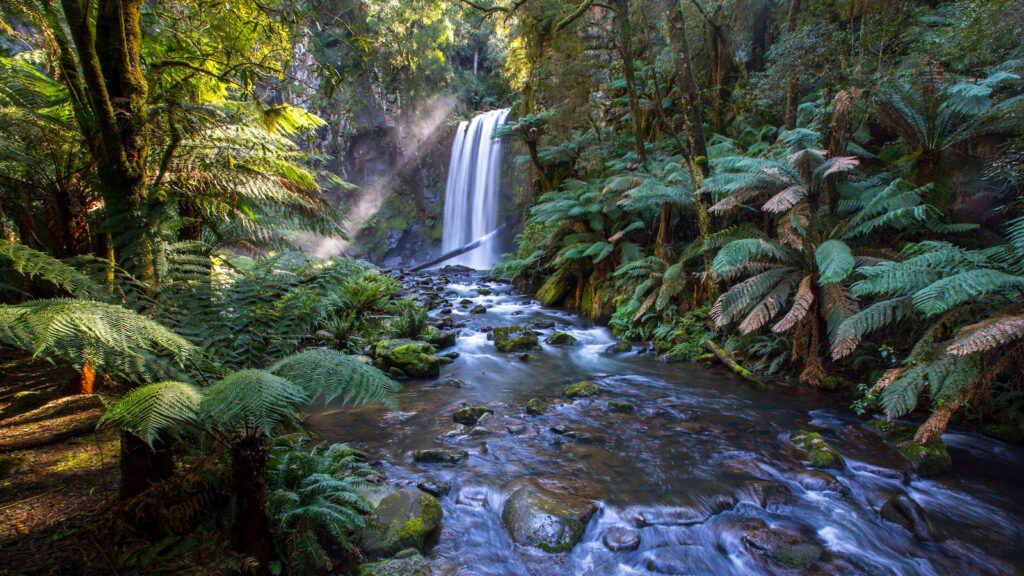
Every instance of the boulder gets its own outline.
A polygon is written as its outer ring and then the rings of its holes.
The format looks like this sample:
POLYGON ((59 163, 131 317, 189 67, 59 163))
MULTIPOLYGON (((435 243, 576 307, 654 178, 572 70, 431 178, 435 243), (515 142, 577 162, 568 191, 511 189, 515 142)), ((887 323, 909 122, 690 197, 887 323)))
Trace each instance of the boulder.
POLYGON ((532 354, 527 352, 523 352, 518 355, 518 360, 526 362, 534 359, 536 357, 532 354))
POLYGON ((432 572, 428 561, 415 549, 402 551, 394 558, 360 565, 356 572, 357 576, 431 576, 432 572))
POLYGON ((453 413, 453 420, 457 423, 469 426, 473 426, 486 414, 493 414, 493 410, 486 406, 466 406, 453 413))
POLYGON ((546 338, 545 342, 552 345, 570 345, 576 343, 577 339, 567 332, 561 331, 557 331, 546 338))
POLYGON ((794 445, 804 459, 808 460, 812 466, 820 468, 845 469, 845 461, 841 455, 824 440, 820 433, 803 430, 799 430, 789 436, 789 441, 794 445))
POLYGON ((535 319, 530 321, 531 326, 536 329, 552 329, 556 326, 556 322, 552 320, 535 319))
POLYGON ((613 400, 608 402, 608 409, 613 412, 630 413, 635 411, 635 407, 631 403, 622 401, 617 401, 613 400))
POLYGON ((487 307, 482 304, 478 304, 471 308, 469 312, 472 314, 482 314, 487 312, 487 307))
POLYGON ((629 341, 624 340, 620 340, 615 344, 609 346, 604 349, 604 354, 608 355, 625 353, 632 351, 632 346, 629 341))
POLYGON ((633 529, 621 527, 615 527, 605 531, 602 537, 602 542, 607 549, 613 552, 625 552, 637 550, 641 542, 640 532, 633 529))
POLYGON ((817 562, 823 554, 823 549, 813 541, 799 534, 769 527, 765 525, 756 527, 748 531, 743 535, 742 540, 753 554, 764 557, 773 562, 789 568, 805 568, 817 562))
POLYGON ((537 334, 527 327, 523 326, 509 326, 507 327, 495 327, 492 332, 494 342, 498 351, 503 352, 515 352, 536 349, 538 346, 538 341, 537 334))
POLYGON ((551 307, 560 304, 573 285, 573 276, 570 271, 562 270, 558 270, 548 278, 538 290, 535 295, 542 306, 551 307))
POLYGON ((952 461, 946 445, 940 438, 924 445, 916 444, 913 439, 917 428, 910 425, 884 420, 871 420, 867 425, 877 431, 897 450, 910 462, 913 470, 923 476, 930 476, 949 471, 952 467, 952 461))
POLYGON ((456 345, 457 334, 453 331, 441 330, 432 326, 428 326, 422 333, 420 337, 425 341, 440 350, 456 345))
POLYGON ((374 354, 378 367, 387 372, 392 373, 400 372, 408 377, 419 378, 437 377, 440 373, 440 362, 435 355, 436 351, 435 347, 429 343, 405 339, 396 339, 394 340, 383 340, 377 343, 374 349, 374 354))
POLYGON ((815 491, 829 491, 841 494, 848 494, 849 488, 834 476, 826 472, 815 470, 806 470, 798 473, 796 477, 797 483, 806 490, 815 491))
POLYGON ((917 539, 921 541, 934 541, 935 528, 922 507, 912 498, 905 493, 894 496, 884 503, 880 510, 880 515, 882 519, 892 522, 904 527, 917 539))
POLYGON ((451 489, 451 484, 446 481, 437 479, 433 477, 426 477, 417 484, 417 488, 426 493, 439 498, 448 494, 451 489))
POLYGON ((469 454, 464 450, 458 449, 438 448, 436 449, 426 449, 414 451, 412 454, 413 460, 418 463, 437 463, 452 464, 457 463, 468 458, 469 454))
POLYGON ((534 397, 529 400, 526 405, 525 410, 528 415, 535 416, 543 415, 547 411, 548 407, 546 403, 539 398, 534 397))
POLYGON ((547 552, 566 552, 572 549, 582 538, 587 525, 598 508, 593 502, 567 493, 556 492, 533 484, 524 484, 515 489, 506 500, 502 513, 502 521, 514 541, 520 545, 536 547, 547 552))
POLYGON ((599 387, 594 382, 585 380, 566 386, 563 390, 563 394, 569 398, 580 398, 593 396, 599 393, 600 391, 599 387))
POLYGON ((369 518, 363 534, 361 548, 368 556, 377 558, 390 556, 410 547, 424 552, 439 534, 443 513, 440 503, 432 496, 413 488, 403 488, 384 497, 369 518))

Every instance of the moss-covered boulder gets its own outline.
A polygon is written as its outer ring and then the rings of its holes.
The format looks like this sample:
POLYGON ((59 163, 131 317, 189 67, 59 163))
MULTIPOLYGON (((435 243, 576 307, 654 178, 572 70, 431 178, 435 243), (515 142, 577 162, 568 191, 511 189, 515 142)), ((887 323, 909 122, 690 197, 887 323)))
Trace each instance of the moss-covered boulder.
POLYGON ((520 545, 536 547, 547 552, 566 552, 572 549, 581 539, 588 523, 598 508, 593 502, 571 494, 552 491, 533 484, 523 484, 515 489, 506 500, 502 513, 502 521, 514 541, 520 545))
POLYGON ((432 572, 428 561, 416 550, 412 549, 400 552, 395 558, 362 564, 358 568, 356 574, 360 576, 431 576, 432 572))
POLYGON ((630 413, 635 411, 635 407, 631 403, 623 401, 617 401, 613 400, 608 402, 608 409, 613 412, 626 413, 630 413))
POLYGON ((374 348, 375 362, 379 368, 394 375, 394 369, 400 370, 402 374, 412 378, 429 378, 439 376, 441 363, 436 355, 436 348, 429 343, 405 339, 397 339, 393 340, 384 340, 377 343, 374 348))
POLYGON ((417 450, 412 453, 413 460, 418 463, 430 463, 453 464, 457 463, 468 458, 469 454, 465 450, 444 448, 437 448, 435 449, 427 449, 417 450))
POLYGON ((952 461, 946 445, 940 438, 924 445, 918 444, 914 442, 915 427, 907 424, 883 420, 873 420, 868 422, 868 426, 879 432, 885 439, 905 457, 909 460, 914 471, 923 476, 935 475, 948 471, 952 468, 952 461))
POLYGON ((428 326, 420 336, 424 341, 430 344, 439 350, 450 347, 455 345, 457 336, 454 331, 448 331, 439 329, 433 326, 428 326))
POLYGON ((453 413, 453 420, 457 423, 469 426, 475 425, 485 414, 493 414, 493 410, 486 406, 466 406, 453 413))
POLYGON ((443 513, 440 503, 432 496, 413 488, 403 488, 384 497, 368 519, 360 547, 368 556, 377 558, 391 556, 403 550, 411 548, 421 551, 427 550, 439 534, 443 513))
POLYGON ((527 362, 532 360, 536 357, 534 355, 528 352, 522 352, 517 356, 520 361, 527 362))
POLYGON ((482 304, 478 304, 469 310, 471 314, 482 314, 487 312, 486 306, 482 304))
POLYGON ((525 410, 528 415, 535 416, 543 415, 547 411, 548 407, 544 401, 536 397, 529 400, 526 405, 525 410))
POLYGON ((599 393, 600 389, 596 383, 584 380, 567 386, 563 390, 563 394, 569 398, 581 398, 593 396, 599 393))
POLYGON ((922 507, 912 498, 905 493, 894 496, 884 503, 880 510, 880 517, 887 521, 895 523, 905 528, 920 541, 930 541, 934 539, 935 533, 935 528, 922 507))
POLYGON ((493 340, 498 351, 503 352, 516 352, 534 349, 538 347, 538 339, 537 334, 527 327, 523 326, 508 326, 506 327, 495 327, 492 332, 493 340))
POLYGON ((546 338, 545 342, 552 345, 571 345, 577 342, 577 339, 569 333, 562 331, 557 331, 546 338))
POLYGON ((789 568, 805 568, 815 563, 822 557, 823 551, 822 547, 802 535, 765 526, 758 526, 744 533, 742 540, 753 554, 764 557, 773 562, 789 568))
POLYGON ((620 340, 615 344, 611 345, 605 348, 604 353, 608 355, 618 354, 630 352, 632 349, 632 345, 629 341, 625 340, 620 340))
POLYGON ((573 277, 571 273, 563 270, 559 270, 547 279, 538 290, 535 295, 541 305, 550 307, 561 304, 566 295, 572 287, 573 283, 573 277))
POLYGON ((809 461, 812 466, 820 468, 845 469, 845 461, 839 453, 827 443, 820 433, 803 430, 799 430, 788 437, 790 441, 797 449, 803 458, 809 461))

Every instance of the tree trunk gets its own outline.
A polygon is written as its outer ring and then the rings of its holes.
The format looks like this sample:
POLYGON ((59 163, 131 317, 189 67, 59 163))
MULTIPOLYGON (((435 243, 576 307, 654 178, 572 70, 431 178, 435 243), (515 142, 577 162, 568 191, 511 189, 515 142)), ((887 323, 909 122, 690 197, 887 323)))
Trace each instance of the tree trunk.
POLYGON ((939 439, 946 429, 951 418, 960 406, 960 402, 950 402, 937 408, 921 426, 917 430, 914 437, 915 444, 923 445, 939 439))
POLYGON ((245 436, 232 445, 232 471, 235 493, 235 516, 232 528, 233 545, 237 551, 258 561, 260 565, 260 574, 267 574, 272 556, 272 542, 268 519, 265 508, 266 500, 265 475, 269 451, 262 432, 245 436))
POLYGON ((631 28, 629 16, 629 7, 628 0, 615 0, 615 8, 617 13, 620 47, 631 112, 635 147, 640 163, 646 166, 647 162, 636 83, 634 64, 631 43, 631 28))
POLYGON ((142 440, 130 432, 122 431, 120 435, 120 473, 119 496, 123 499, 135 496, 143 492, 153 484, 170 478, 174 470, 174 462, 169 442, 159 438, 154 441, 152 448, 142 440))
MULTIPOLYGON (((668 3, 669 9, 668 19, 669 35, 676 48, 673 52, 673 58, 683 98, 683 109, 685 113, 685 129, 690 148, 687 160, 690 171, 693 186, 699 233, 701 240, 706 242, 711 234, 711 220, 707 199, 699 191, 710 172, 707 157, 707 148, 703 130, 703 117, 700 105, 700 101, 692 69, 692 62, 686 35, 685 22, 680 4, 682 0, 673 0, 668 3)), ((711 267, 713 259, 710 251, 705 251, 704 258, 705 280, 709 301, 717 300, 718 290, 711 271, 711 267)))
MULTIPOLYGON (((797 92, 796 71, 797 65, 791 53, 787 68, 786 84, 785 125, 785 130, 792 130, 796 128, 797 108, 798 97, 797 92)), ((787 41, 791 41, 796 29, 796 23, 797 17, 800 7, 800 0, 791 0, 786 25, 786 33, 787 41)))

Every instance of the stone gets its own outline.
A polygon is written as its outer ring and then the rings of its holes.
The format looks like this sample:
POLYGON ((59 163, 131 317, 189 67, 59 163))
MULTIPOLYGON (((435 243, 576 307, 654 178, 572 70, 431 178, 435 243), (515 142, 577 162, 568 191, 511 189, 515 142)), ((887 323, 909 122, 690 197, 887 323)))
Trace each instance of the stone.
POLYGON ((844 469, 846 465, 842 456, 826 442, 820 433, 803 430, 799 430, 788 437, 790 442, 798 449, 804 459, 808 460, 812 466, 819 468, 844 469))
POLYGON ((482 314, 487 312, 487 307, 482 304, 478 304, 469 310, 471 314, 482 314))
POLYGON ((631 351, 632 347, 631 343, 626 340, 621 340, 614 344, 609 346, 604 349, 604 354, 608 355, 625 353, 631 351))
POLYGON ((742 539, 752 553, 766 558, 780 565, 791 568, 805 568, 815 563, 822 557, 823 549, 813 541, 801 535, 791 532, 764 526, 760 526, 750 530, 743 535, 742 539))
POLYGON ((607 549, 613 552, 623 552, 634 551, 639 548, 641 541, 640 533, 636 530, 622 527, 615 527, 605 531, 602 537, 602 542, 607 549))
POLYGON ((576 343, 577 339, 567 332, 561 331, 557 331, 546 338, 545 342, 552 345, 570 345, 576 343))
POLYGON ((412 488, 402 488, 384 497, 369 517, 363 534, 361 548, 368 556, 377 558, 389 556, 408 548, 425 551, 439 534, 443 512, 440 504, 433 496, 412 488))
POLYGON ((521 353, 517 356, 520 361, 525 361, 523 362, 529 361, 534 359, 536 357, 532 354, 527 352, 522 352, 524 353, 521 353))
POLYGON ((559 305, 572 287, 574 278, 571 272, 560 269, 547 278, 543 284, 538 290, 535 295, 542 306, 551 307, 559 305))
POLYGON ((631 403, 622 401, 617 401, 613 400, 608 402, 608 406, 609 410, 613 412, 626 413, 630 413, 635 411, 635 407, 631 403))
POLYGON ((834 476, 826 472, 815 470, 806 470, 798 473, 796 477, 797 483, 806 490, 817 491, 829 491, 841 494, 848 494, 849 488, 834 476))
POLYGON ((441 383, 447 386, 457 388, 462 388, 466 386, 465 382, 459 379, 455 378, 450 378, 441 383))
POLYGON ((548 407, 546 403, 539 398, 531 398, 526 405, 525 410, 528 415, 535 416, 543 415, 547 411, 548 407))
POLYGON ((519 424, 513 424, 515 425, 510 425, 506 427, 507 432, 511 435, 520 435, 526 432, 527 426, 519 424))
POLYGON ((556 322, 552 320, 535 319, 530 321, 530 325, 534 328, 539 329, 551 329, 555 328, 556 322))
POLYGON ((400 558, 396 557, 390 559, 361 564, 355 573, 359 576, 431 576, 430 563, 419 552, 413 551, 416 553, 400 558))
POLYGON ((468 308, 472 303, 471 299, 464 298, 459 301, 459 306, 463 308, 468 308))
POLYGON ((438 350, 450 347, 456 345, 457 336, 454 331, 441 330, 433 326, 429 326, 421 333, 420 337, 426 342, 432 345, 438 350))
POLYGON ((437 479, 433 477, 426 477, 417 484, 417 488, 426 493, 438 498, 445 496, 450 492, 452 487, 450 483, 446 481, 437 479))
POLYGON ((563 394, 569 398, 581 398, 593 396, 599 393, 600 391, 599 387, 593 381, 582 381, 566 386, 563 390, 563 394))
POLYGON ((457 423, 463 424, 469 426, 475 425, 485 414, 493 414, 493 410, 485 406, 466 406, 456 411, 453 415, 453 420, 457 423))
POLYGON ((796 503, 797 499, 790 489, 785 485, 777 482, 769 481, 753 481, 746 484, 746 488, 749 494, 751 494, 758 505, 767 510, 773 510, 796 503))
POLYGON ((522 326, 508 326, 506 327, 495 327, 492 332, 495 345, 498 351, 503 352, 516 352, 530 350, 538 348, 538 335, 529 328, 522 326))
POLYGON ((952 470, 952 461, 946 445, 941 439, 937 439, 925 445, 921 445, 914 442, 915 426, 884 420, 872 420, 866 424, 880 433, 897 450, 910 462, 913 470, 922 476, 931 476, 952 470))
POLYGON ((502 521, 514 541, 521 545, 535 547, 550 553, 569 552, 582 538, 587 525, 597 510, 597 506, 593 502, 567 493, 557 492, 528 483, 517 487, 506 500, 502 513, 502 521))
POLYGON ((425 449, 414 451, 412 454, 413 460, 418 463, 437 463, 452 464, 457 463, 468 458, 469 454, 464 450, 458 449, 438 448, 436 449, 425 449))
POLYGON ((492 289, 484 287, 481 287, 477 288, 477 293, 482 296, 488 296, 494 293, 492 289))
POLYGON ((930 541, 935 540, 935 528, 923 508, 912 498, 905 493, 894 496, 884 503, 880 510, 880 515, 882 519, 902 526, 910 532, 918 541, 930 541))
POLYGON ((436 351, 435 347, 429 343, 405 339, 397 339, 393 340, 383 340, 377 343, 374 348, 374 355, 378 367, 390 373, 396 368, 408 377, 417 378, 437 377, 440 373, 440 362, 435 355, 436 351))

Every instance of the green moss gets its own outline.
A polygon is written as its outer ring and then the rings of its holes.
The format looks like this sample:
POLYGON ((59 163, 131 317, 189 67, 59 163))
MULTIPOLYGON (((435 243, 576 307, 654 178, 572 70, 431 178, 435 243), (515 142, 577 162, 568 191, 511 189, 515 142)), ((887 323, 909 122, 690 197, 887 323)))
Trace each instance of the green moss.
POLYGON ((563 393, 566 397, 573 398, 578 398, 594 396, 599 393, 600 389, 597 384, 591 381, 581 381, 567 386, 563 389, 563 393))
POLYGON ((430 532, 439 524, 443 514, 442 508, 436 499, 428 495, 423 495, 420 499, 421 508, 419 514, 405 523, 399 531, 399 537, 400 541, 416 548, 422 548, 430 532))
POLYGON ((538 347, 538 339, 536 333, 527 327, 523 326, 513 326, 511 327, 495 327, 492 332, 495 345, 498 351, 505 352, 513 352, 534 349, 538 347))
POLYGON ((562 303, 565 296, 569 291, 572 286, 572 275, 568 272, 560 269, 547 279, 540 288, 535 295, 540 302, 542 306, 556 306, 562 303))
POLYGON ((535 356, 534 355, 527 352, 524 352, 518 355, 518 359, 525 362, 525 361, 529 361, 535 358, 535 356))
POLYGON ((868 426, 873 428, 883 435, 903 456, 909 460, 914 471, 923 476, 933 475, 948 471, 952 468, 952 460, 947 447, 941 439, 937 439, 927 444, 921 445, 913 441, 916 430, 915 426, 884 420, 873 420, 868 422, 868 426))
POLYGON ((544 414, 548 408, 547 404, 539 398, 532 398, 527 402, 525 410, 527 414, 535 416, 544 414))
POLYGON ((570 345, 576 343, 577 339, 567 332, 561 331, 557 331, 545 339, 545 342, 552 345, 570 345))
POLYGON ((790 436, 790 441, 804 452, 813 467, 840 469, 845 468, 845 461, 841 455, 824 440, 820 433, 800 430, 790 436))
POLYGON ((453 419, 455 422, 469 426, 476 424, 485 414, 493 414, 493 410, 485 406, 467 406, 456 411, 453 415, 453 419))
POLYGON ((56 472, 69 472, 97 468, 102 465, 102 458, 100 453, 91 450, 89 451, 73 453, 58 462, 51 467, 51 471, 56 472))
POLYGON ((470 311, 471 314, 481 314, 486 313, 487 309, 485 305, 480 304, 475 305, 470 311))
POLYGON ((609 401, 608 406, 611 411, 616 412, 632 412, 636 409, 631 403, 622 401, 616 401, 612 400, 614 401, 609 401))
POLYGON ((384 340, 377 343, 374 350, 378 366, 390 373, 397 369, 410 377, 416 378, 427 377, 436 377, 440 374, 439 362, 436 356, 436 348, 432 345, 424 342, 405 340, 384 340))

